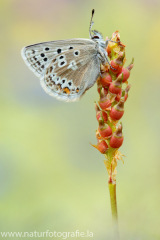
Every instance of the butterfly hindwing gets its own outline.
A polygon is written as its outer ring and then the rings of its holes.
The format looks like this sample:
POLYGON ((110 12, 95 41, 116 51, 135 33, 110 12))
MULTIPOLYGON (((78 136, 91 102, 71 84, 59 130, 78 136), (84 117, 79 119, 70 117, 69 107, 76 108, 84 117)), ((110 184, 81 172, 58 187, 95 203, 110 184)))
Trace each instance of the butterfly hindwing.
POLYGON ((89 39, 70 39, 66 40, 62 40, 46 42, 36 44, 28 46, 23 48, 21 52, 23 58, 28 67, 35 73, 35 75, 39 77, 39 78, 43 78, 44 75, 47 67, 57 54, 59 54, 77 47, 78 46, 90 45, 94 45, 93 41, 89 39))
POLYGON ((94 84, 99 74, 99 61, 97 55, 97 51, 94 45, 87 45, 83 46, 78 46, 70 50, 63 52, 55 57, 50 63, 46 69, 45 76, 44 78, 41 78, 41 84, 45 91, 52 96, 65 101, 75 101, 79 99, 84 93, 88 89, 94 84))

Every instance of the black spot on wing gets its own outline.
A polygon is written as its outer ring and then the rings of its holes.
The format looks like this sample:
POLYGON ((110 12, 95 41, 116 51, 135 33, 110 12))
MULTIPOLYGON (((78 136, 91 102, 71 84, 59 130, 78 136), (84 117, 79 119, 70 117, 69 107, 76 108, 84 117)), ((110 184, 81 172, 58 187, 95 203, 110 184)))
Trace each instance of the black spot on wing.
POLYGON ((77 55, 78 57, 79 53, 78 51, 77 51, 75 51, 75 55, 77 55))
POLYGON ((57 53, 59 54, 63 51, 60 49, 61 48, 57 49, 57 53))
POLYGON ((60 64, 62 67, 65 63, 65 61, 62 61, 60 64))

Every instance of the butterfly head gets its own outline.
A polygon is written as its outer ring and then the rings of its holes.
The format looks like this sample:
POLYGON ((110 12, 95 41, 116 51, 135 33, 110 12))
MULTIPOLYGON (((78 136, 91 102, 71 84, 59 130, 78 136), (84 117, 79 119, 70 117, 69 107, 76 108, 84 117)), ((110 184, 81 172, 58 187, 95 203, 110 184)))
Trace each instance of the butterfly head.
POLYGON ((92 31, 93 35, 91 37, 92 40, 98 43, 101 47, 105 48, 105 44, 106 46, 104 39, 103 41, 103 37, 101 33, 95 30, 92 31))
POLYGON ((92 30, 93 35, 92 35, 91 39, 96 40, 103 40, 103 37, 101 33, 95 30, 92 30))

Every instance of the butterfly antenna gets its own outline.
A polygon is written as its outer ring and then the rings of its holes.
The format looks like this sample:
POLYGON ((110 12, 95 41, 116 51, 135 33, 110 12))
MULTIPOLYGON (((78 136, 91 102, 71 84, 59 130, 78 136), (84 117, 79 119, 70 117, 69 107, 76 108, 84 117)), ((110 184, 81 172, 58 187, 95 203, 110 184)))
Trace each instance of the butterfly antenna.
POLYGON ((92 13, 90 24, 89 31, 90 38, 92 38, 91 29, 94 23, 92 20, 94 15, 95 10, 93 8, 92 13))

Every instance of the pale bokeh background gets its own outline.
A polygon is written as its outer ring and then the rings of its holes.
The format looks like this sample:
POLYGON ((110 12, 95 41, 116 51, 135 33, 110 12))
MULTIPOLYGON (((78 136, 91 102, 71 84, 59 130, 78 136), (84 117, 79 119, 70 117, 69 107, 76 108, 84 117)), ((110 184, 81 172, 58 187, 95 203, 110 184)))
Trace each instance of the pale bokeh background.
POLYGON ((159 72, 160 58, 160 0, 132 0, 128 1, 82 0, 0 0, 0 43, 1 79, 0 96, 1 100, 0 149, 0 231, 74 231, 78 230, 83 231, 93 231, 95 240, 101 240, 112 239, 112 226, 109 193, 107 183, 108 177, 103 162, 103 156, 88 143, 96 143, 95 134, 97 123, 95 116, 94 101, 99 98, 95 86, 87 92, 83 98, 77 103, 67 103, 61 102, 47 95, 40 86, 38 78, 30 71, 21 58, 20 52, 23 46, 45 41, 73 38, 88 38, 88 32, 91 10, 95 7, 94 28, 102 32, 104 37, 111 36, 114 31, 120 29, 121 41, 126 44, 127 66, 133 57, 135 58, 135 66, 131 73, 129 81, 132 85, 125 107, 125 113, 122 120, 124 128, 124 134, 125 140, 121 152, 126 156, 125 163, 119 162, 117 170, 117 191, 119 224, 121 239, 126 240, 160 240, 160 189, 160 146, 159 141, 160 127, 160 76, 159 72))

